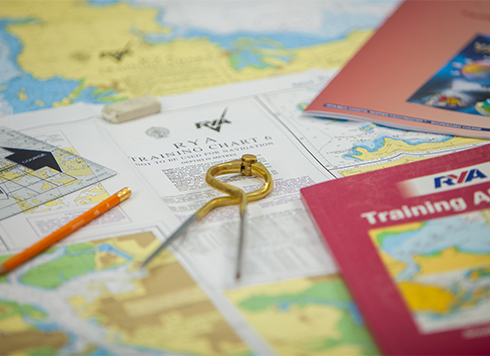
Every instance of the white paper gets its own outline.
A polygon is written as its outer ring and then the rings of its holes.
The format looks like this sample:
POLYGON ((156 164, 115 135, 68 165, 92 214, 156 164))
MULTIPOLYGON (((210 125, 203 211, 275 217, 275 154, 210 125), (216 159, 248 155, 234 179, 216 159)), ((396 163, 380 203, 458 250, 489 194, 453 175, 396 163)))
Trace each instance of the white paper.
POLYGON ((21 131, 23 133, 61 148, 73 150, 80 156, 116 171, 117 175, 85 189, 80 190, 28 211, 0 221, 0 249, 14 252, 27 247, 74 219, 103 199, 98 197, 107 197, 128 186, 132 191, 132 197, 110 210, 63 240, 62 244, 109 236, 115 236, 133 232, 149 226, 158 226, 161 235, 168 233, 168 226, 172 226, 172 215, 166 207, 127 161, 108 136, 96 126, 95 120, 88 119, 83 107, 73 106, 60 111, 62 115, 51 115, 51 110, 0 118, 0 124, 9 127, 32 127, 21 131), (63 121, 66 117, 77 118, 74 122, 63 121), (147 210, 142 210, 140 206, 145 206, 147 210), (85 118, 80 120, 83 113, 85 118), (52 119, 58 117, 57 122, 52 119), (45 125, 49 120, 51 124, 45 125))
MULTIPOLYGON (((221 208, 213 211, 200 222, 191 228, 187 234, 173 245, 173 251, 181 256, 199 277, 219 289, 235 287, 239 285, 271 282, 288 278, 335 272, 336 268, 327 253, 300 199, 299 188, 333 178, 301 145, 262 103, 256 96, 248 96, 242 98, 218 101, 186 109, 167 110, 157 115, 119 125, 101 124, 134 166, 182 222, 210 199, 223 194, 207 186, 204 179, 205 172, 213 165, 240 158, 244 154, 254 154, 270 171, 274 180, 273 192, 266 199, 248 204, 248 219, 242 278, 239 284, 234 280, 234 263, 236 258, 239 219, 238 206, 221 208)), ((229 178, 229 182, 248 191, 257 190, 263 183, 262 179, 239 176, 229 178)), ((190 102, 195 102, 191 93, 186 99, 190 102)))

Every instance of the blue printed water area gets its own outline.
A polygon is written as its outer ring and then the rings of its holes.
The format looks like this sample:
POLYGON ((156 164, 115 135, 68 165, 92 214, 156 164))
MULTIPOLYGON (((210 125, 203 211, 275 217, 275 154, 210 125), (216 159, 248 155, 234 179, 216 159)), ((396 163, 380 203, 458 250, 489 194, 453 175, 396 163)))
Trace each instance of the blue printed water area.
POLYGON ((460 251, 465 253, 486 254, 490 253, 490 231, 488 225, 484 219, 476 213, 471 213, 426 221, 418 230, 412 230, 402 233, 394 233, 390 236, 384 237, 381 249, 396 260, 406 263, 407 267, 397 276, 397 280, 411 280, 420 268, 415 261, 413 256, 428 256, 439 253, 444 250, 450 248, 455 248, 460 251))
POLYGON ((80 81, 62 79, 61 77, 57 77, 47 80, 39 80, 34 78, 29 74, 24 73, 10 81, 2 84, 6 86, 5 90, 0 92, 3 97, 12 107, 14 113, 37 110, 46 107, 51 107, 56 103, 67 97, 80 85, 80 81))
POLYGON ((102 244, 97 247, 98 251, 102 251, 107 252, 120 256, 129 261, 133 261, 133 257, 132 256, 127 254, 122 251, 117 249, 113 246, 109 244, 102 244))

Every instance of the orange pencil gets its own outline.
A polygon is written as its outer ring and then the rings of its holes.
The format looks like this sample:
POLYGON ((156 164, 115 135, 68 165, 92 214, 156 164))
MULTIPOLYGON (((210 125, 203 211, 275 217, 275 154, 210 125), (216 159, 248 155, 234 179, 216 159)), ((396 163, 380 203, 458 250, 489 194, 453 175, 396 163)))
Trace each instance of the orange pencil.
POLYGON ((131 190, 128 188, 124 188, 70 222, 23 251, 9 258, 0 265, 0 276, 5 274, 43 251, 60 240, 81 227, 120 203, 128 199, 131 194, 131 190))

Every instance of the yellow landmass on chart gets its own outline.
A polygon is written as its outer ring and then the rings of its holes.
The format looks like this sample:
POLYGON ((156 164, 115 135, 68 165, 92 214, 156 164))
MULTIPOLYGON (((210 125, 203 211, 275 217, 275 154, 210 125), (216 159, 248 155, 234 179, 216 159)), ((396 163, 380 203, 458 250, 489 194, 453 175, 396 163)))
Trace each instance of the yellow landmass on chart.
POLYGON ((20 92, 17 93, 17 95, 19 99, 19 101, 24 101, 28 99, 28 95, 25 92, 25 88, 22 88, 20 92))
POLYGON ((110 196, 103 186, 100 184, 96 184, 98 185, 93 186, 88 189, 81 191, 78 196, 74 201, 78 204, 84 205, 89 204, 96 204, 101 202, 110 196))
POLYGON ((420 270, 416 277, 420 277, 424 275, 462 269, 476 268, 490 264, 490 253, 485 254, 469 253, 461 251, 455 247, 451 247, 432 255, 419 255, 413 256, 413 260, 419 265, 420 270))
POLYGON ((413 312, 433 312, 442 314, 450 311, 451 304, 455 301, 454 295, 450 291, 438 286, 426 285, 414 282, 399 282, 397 285, 405 300, 413 312))
MULTIPOLYGON (((0 172, 0 180, 11 181, 18 181, 22 179, 23 177, 23 175, 18 173, 18 172, 5 169, 2 169, 0 172)), ((6 165, 1 168, 5 168, 11 166, 13 166, 9 164, 6 165)))
MULTIPOLYGON (((367 162, 371 160, 386 158, 401 152, 409 154, 425 153, 433 151, 436 153, 440 150, 457 147, 468 146, 472 144, 477 144, 485 142, 485 140, 471 138, 457 137, 453 137, 448 140, 443 142, 429 142, 412 145, 402 141, 390 138, 386 138, 382 147, 377 150, 372 152, 362 147, 356 147, 355 150, 360 154, 355 156, 358 159, 367 162)), ((415 155, 413 156, 405 156, 399 159, 388 162, 366 166, 340 172, 344 176, 349 176, 403 164, 417 161, 429 158, 429 156, 421 157, 415 155)))
MULTIPOLYGON (((210 301, 207 296, 169 252, 159 254, 143 271, 138 264, 160 244, 150 232, 85 243, 97 246, 105 245, 130 256, 136 264, 126 273, 116 275, 116 280, 104 278, 100 279, 96 276, 89 287, 97 296, 88 300, 85 295, 74 296, 68 301, 82 319, 95 320, 107 330, 106 338, 108 342, 116 342, 125 346, 143 347, 150 350, 159 350, 174 354, 213 355, 245 355, 251 352, 210 301)), ((126 258, 113 252, 109 247, 95 253, 95 268, 98 270, 127 262, 126 258)))
POLYGON ((411 310, 416 313, 433 313, 442 315, 454 312, 456 310, 461 311, 466 309, 473 308, 479 304, 482 300, 486 300, 490 295, 488 287, 475 288, 469 292, 463 289, 458 291, 456 295, 452 290, 439 286, 431 285, 408 281, 397 283, 397 286, 406 302, 411 310))
POLYGON ((12 314, 7 317, 3 317, 0 320, 0 333, 10 332, 13 333, 22 332, 27 330, 34 329, 25 322, 23 317, 21 313, 11 313, 10 308, 2 303, 0 303, 0 314, 4 315, 8 313, 12 314))
POLYGON ((66 154, 58 155, 57 154, 56 159, 64 174, 68 176, 74 176, 72 177, 87 175, 92 175, 93 173, 89 167, 84 160, 80 157, 74 157, 70 155, 66 154))
POLYGON ((319 276, 312 278, 304 278, 266 285, 255 286, 229 291, 227 296, 261 337, 265 339, 276 354, 285 356, 316 355, 346 355, 377 354, 375 346, 361 321, 352 312, 356 310, 340 276, 319 276))
MULTIPOLYGON (((311 68, 336 68, 343 65, 374 32, 369 30, 355 31, 342 40, 298 49, 287 49, 277 42, 259 49, 265 67, 249 65, 237 69, 232 54, 206 38, 177 38, 163 42, 149 42, 144 35, 168 34, 171 30, 158 24, 158 10, 150 7, 134 6, 126 2, 101 6, 93 6, 80 0, 63 0, 54 4, 49 1, 10 1, 3 3, 0 9, 0 17, 21 19, 25 22, 8 24, 7 30, 21 41, 23 49, 17 60, 22 69, 38 79, 47 79, 55 77, 79 80, 82 84, 68 96, 53 105, 68 105, 86 88, 93 88, 101 92, 111 92, 111 96, 103 100, 115 100, 145 94, 158 96, 200 89, 216 85, 301 71, 311 68)), ((253 46, 256 40, 244 37, 237 39, 237 46, 253 46)), ((262 42, 267 44, 274 41, 263 38, 262 42)))
POLYGON ((11 196, 16 202, 19 206, 22 211, 25 212, 36 206, 32 204, 23 197, 16 195, 11 195, 11 196))
POLYGON ((41 188, 41 190, 49 190, 53 188, 54 187, 52 183, 48 182, 44 182, 41 188))
MULTIPOLYGON (((64 206, 62 199, 57 199, 50 201, 43 204, 45 208, 44 207, 43 211, 47 211, 54 207, 59 206, 61 207, 64 206)), ((34 209, 29 212, 34 212, 33 210, 36 210, 36 212, 40 212, 39 210, 35 209, 34 209)))

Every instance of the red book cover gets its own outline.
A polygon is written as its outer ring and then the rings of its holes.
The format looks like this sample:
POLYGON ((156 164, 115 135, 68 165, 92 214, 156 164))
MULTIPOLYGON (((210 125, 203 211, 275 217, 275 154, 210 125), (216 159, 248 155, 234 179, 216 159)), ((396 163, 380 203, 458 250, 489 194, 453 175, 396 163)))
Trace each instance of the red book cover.
POLYGON ((301 190, 303 200, 332 253, 357 304, 380 348, 386 355, 490 355, 490 144, 443 156, 317 184, 301 190))
POLYGON ((404 2, 307 108, 305 112, 310 114, 331 117, 366 120, 395 127, 465 136, 490 138, 490 1, 421 1, 409 0, 404 2))

